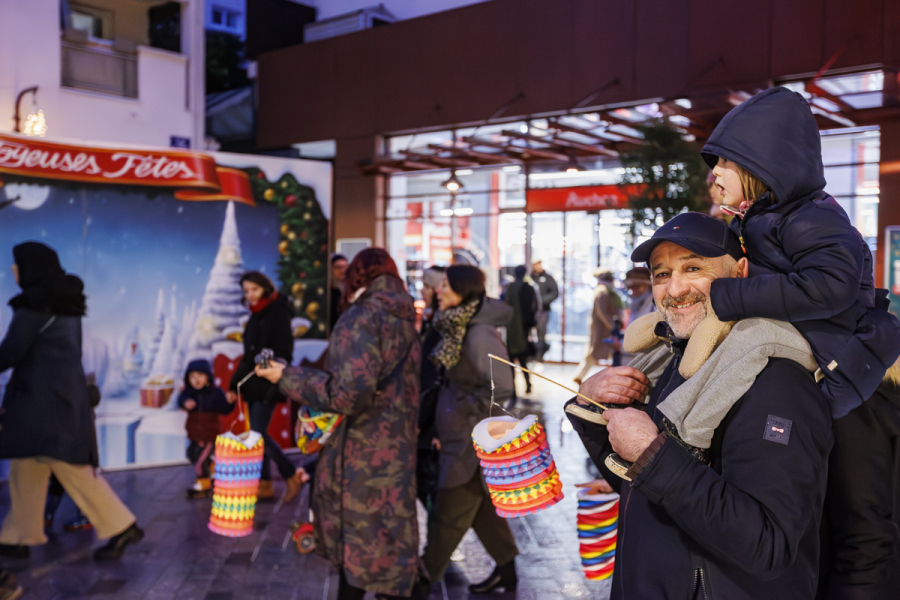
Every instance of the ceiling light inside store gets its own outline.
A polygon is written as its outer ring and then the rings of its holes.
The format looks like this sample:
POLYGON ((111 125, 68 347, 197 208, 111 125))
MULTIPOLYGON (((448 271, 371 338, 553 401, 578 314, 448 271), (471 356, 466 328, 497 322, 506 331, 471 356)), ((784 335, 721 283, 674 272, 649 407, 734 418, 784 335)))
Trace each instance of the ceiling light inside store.
POLYGON ((467 207, 463 208, 459 208, 455 209, 455 215, 458 216, 466 216, 470 215, 474 213, 474 209, 470 207, 467 207))
POLYGON ((569 154, 569 160, 566 167, 566 173, 575 174, 586 170, 579 162, 576 157, 574 153, 569 154))
POLYGON ((519 172, 521 169, 521 167, 517 165, 512 165, 514 166, 506 166, 502 168, 502 171, 507 172, 519 172))
POLYGON ((456 192, 464 187, 461 181, 457 177, 456 171, 451 171, 451 174, 449 178, 441 184, 447 189, 452 192, 456 192))
POLYGON ((453 216, 454 212, 453 209, 443 209, 440 211, 440 215, 444 217, 449 217, 453 216))
POLYGON ((529 132, 529 128, 527 124, 524 124, 520 125, 520 132, 523 133, 527 133, 529 132))

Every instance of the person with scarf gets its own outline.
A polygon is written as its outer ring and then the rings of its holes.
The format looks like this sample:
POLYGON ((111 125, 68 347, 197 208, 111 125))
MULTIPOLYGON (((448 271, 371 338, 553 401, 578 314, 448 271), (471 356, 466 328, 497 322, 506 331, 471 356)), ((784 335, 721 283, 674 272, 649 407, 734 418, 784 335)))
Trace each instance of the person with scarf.
POLYGON ((6 336, 0 344, 0 373, 10 368, 14 369, 3 399, 3 412, 0 416, 0 458, 10 459, 10 509, 0 529, 0 556, 26 559, 30 554, 29 546, 46 544, 43 519, 49 479, 52 472, 91 523, 100 539, 110 538, 109 543, 95 551, 94 558, 100 560, 120 558, 127 546, 140 540, 145 534, 137 525, 135 517, 96 470, 98 459, 88 386, 82 365, 81 348, 81 320, 87 310, 82 280, 62 270, 57 253, 52 248, 37 242, 27 242, 13 247, 13 274, 23 292, 10 300, 14 312, 6 336))
POLYGON ((275 384, 293 400, 318 411, 340 414, 344 417, 320 451, 312 493, 316 553, 330 561, 339 570, 338 600, 362 600, 368 590, 386 598, 408 598, 418 583, 418 539, 415 474, 421 345, 415 328, 416 314, 414 304, 389 254, 381 248, 368 248, 355 255, 345 275, 341 317, 330 337, 324 370, 273 364, 267 369, 257 368, 257 373, 275 384))
MULTIPOLYGON (((275 358, 291 364, 294 343, 291 325, 293 311, 285 298, 277 292, 273 283, 266 275, 256 271, 249 271, 242 275, 240 282, 244 295, 242 302, 252 312, 243 335, 244 354, 230 382, 229 400, 236 398, 237 384, 254 371, 256 357, 264 349, 272 349, 275 358)), ((264 441, 264 455, 258 497, 259 501, 274 500, 274 494, 269 461, 274 460, 287 488, 282 501, 289 502, 296 498, 306 477, 305 471, 294 466, 268 432, 269 425, 276 404, 284 399, 275 386, 260 377, 251 377, 240 386, 241 398, 248 404, 250 428, 262 434, 264 441)))
MULTIPOLYGON (((443 371, 443 381, 439 395, 435 420, 440 449, 438 490, 428 524, 428 539, 423 561, 431 581, 436 582, 443 578, 452 554, 469 528, 473 528, 497 566, 485 581, 469 586, 471 593, 485 593, 502 586, 508 591, 514 590, 517 584, 514 559, 518 552, 515 540, 507 522, 497 514, 485 485, 480 465, 471 438, 475 425, 492 413, 492 368, 488 354, 509 358, 497 327, 507 326, 512 320, 514 310, 504 302, 486 297, 484 274, 475 266, 455 265, 447 268, 438 292, 439 311, 432 320, 442 339, 428 357, 443 371)), ((503 365, 493 369, 494 401, 500 406, 513 395, 512 371, 503 365)))
MULTIPOLYGON (((435 414, 440 384, 438 366, 430 360, 422 360, 421 364, 420 377, 420 404, 418 422, 417 493, 419 499, 428 512, 432 509, 437 490, 439 455, 439 445, 435 428, 435 414)), ((424 271, 423 276, 422 298, 426 305, 423 312, 420 339, 422 343, 422 356, 428 356, 441 339, 440 333, 434 328, 433 319, 438 310, 437 290, 441 285, 445 268, 438 266, 432 266, 424 271)))

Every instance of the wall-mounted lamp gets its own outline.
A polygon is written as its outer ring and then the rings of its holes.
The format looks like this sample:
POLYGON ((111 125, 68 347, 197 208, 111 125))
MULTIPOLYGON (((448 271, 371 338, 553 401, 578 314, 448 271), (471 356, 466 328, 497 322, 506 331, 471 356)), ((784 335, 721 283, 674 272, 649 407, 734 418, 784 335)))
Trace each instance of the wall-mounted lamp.
POLYGON ((456 192, 464 187, 463 183, 458 179, 455 170, 452 170, 449 178, 441 184, 451 192, 456 192))
POLYGON ((33 106, 34 107, 36 103, 36 94, 38 90, 38 86, 34 86, 21 91, 18 95, 16 101, 14 119, 15 124, 14 131, 18 133, 24 133, 25 135, 43 137, 47 131, 47 126, 45 117, 43 111, 38 109, 36 112, 30 113, 24 120, 24 125, 21 124, 20 111, 20 105, 23 98, 26 94, 31 93, 33 106))

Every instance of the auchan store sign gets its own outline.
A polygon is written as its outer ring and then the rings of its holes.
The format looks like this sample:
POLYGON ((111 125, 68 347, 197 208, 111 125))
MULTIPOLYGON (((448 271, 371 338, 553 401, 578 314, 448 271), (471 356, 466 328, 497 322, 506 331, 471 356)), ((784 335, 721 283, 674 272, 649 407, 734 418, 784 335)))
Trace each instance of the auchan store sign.
POLYGON ((638 185, 597 185, 560 188, 551 188, 529 189, 526 199, 526 212, 595 211, 600 210, 628 208, 629 197, 640 193, 644 186, 638 185))

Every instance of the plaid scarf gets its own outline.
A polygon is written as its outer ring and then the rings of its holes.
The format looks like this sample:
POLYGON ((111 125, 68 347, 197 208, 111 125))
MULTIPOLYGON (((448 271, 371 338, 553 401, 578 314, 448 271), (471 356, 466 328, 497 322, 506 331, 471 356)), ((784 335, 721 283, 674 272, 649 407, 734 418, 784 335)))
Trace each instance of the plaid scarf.
POLYGON ((441 335, 441 339, 429 357, 436 365, 449 369, 455 366, 459 361, 463 342, 469 322, 476 312, 479 305, 479 300, 473 300, 468 303, 437 312, 433 318, 432 325, 441 335))

